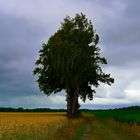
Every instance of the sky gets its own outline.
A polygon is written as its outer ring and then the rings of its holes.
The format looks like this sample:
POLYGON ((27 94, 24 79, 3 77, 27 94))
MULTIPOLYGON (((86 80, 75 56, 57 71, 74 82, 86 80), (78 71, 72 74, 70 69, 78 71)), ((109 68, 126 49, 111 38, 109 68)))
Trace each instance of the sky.
POLYGON ((79 99, 82 108, 97 109, 116 108, 136 105, 140 105, 140 57, 140 7, 139 9, 140 1, 138 0, 133 1, 131 0, 83 0, 21 0, 0 0, 0 107, 13 107, 36 108, 66 108, 66 103, 65 98, 66 94, 64 91, 48 97, 44 94, 40 92, 36 82, 37 77, 33 76, 32 71, 35 67, 34 63, 38 58, 42 43, 47 43, 50 36, 54 34, 60 26, 66 16, 74 17, 76 13, 84 13, 92 22, 97 33, 100 37, 100 42, 99 46, 101 50, 101 56, 108 58, 108 64, 102 68, 107 73, 111 73, 111 76, 115 78, 115 83, 111 86, 101 84, 96 90, 93 101, 88 100, 84 103, 79 99))

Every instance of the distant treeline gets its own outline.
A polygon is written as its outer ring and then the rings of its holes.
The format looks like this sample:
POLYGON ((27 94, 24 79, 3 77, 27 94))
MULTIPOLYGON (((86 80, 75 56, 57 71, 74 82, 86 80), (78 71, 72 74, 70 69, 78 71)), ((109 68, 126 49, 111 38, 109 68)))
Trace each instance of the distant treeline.
POLYGON ((136 112, 136 110, 140 111, 140 106, 128 106, 130 107, 125 107, 112 109, 100 109, 96 110, 92 109, 94 110, 90 109, 80 109, 83 111, 88 111, 86 112, 90 111, 88 112, 93 111, 114 111, 112 110, 117 111, 125 110, 123 111, 127 110, 125 111, 130 110, 135 110, 136 112))
MULTIPOLYGON (((27 109, 21 107, 17 108, 12 108, 8 107, 10 108, 0 107, 0 112, 66 112, 66 109, 57 109, 45 108, 41 108, 27 109)), ((140 106, 129 106, 131 107, 127 107, 112 109, 105 109, 108 110, 139 110, 140 112, 140 106)), ((94 109, 79 109, 83 112, 94 111, 94 109)), ((102 112, 103 110, 104 109, 100 109, 100 110, 97 110, 100 111, 101 110, 102 112)))
POLYGON ((19 108, 8 108, 0 107, 0 112, 66 112, 66 109, 57 109, 43 108, 39 108, 29 109, 25 109, 21 107, 19 108))

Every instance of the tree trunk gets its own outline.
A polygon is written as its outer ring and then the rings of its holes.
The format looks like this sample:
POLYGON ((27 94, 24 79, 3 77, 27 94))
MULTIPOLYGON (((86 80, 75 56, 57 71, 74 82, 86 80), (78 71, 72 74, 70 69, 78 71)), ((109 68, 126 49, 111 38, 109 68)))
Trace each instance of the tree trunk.
POLYGON ((76 91, 74 92, 68 92, 67 95, 67 117, 70 119, 77 117, 79 115, 78 108, 79 110, 78 97, 79 96, 77 92, 76 91))

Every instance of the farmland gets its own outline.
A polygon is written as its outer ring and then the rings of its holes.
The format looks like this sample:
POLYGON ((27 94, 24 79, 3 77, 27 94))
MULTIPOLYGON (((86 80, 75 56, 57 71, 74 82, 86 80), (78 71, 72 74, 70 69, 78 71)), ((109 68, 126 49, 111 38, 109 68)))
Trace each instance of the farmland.
POLYGON ((140 123, 140 110, 97 110, 99 111, 94 111, 90 112, 90 113, 95 115, 96 117, 101 118, 112 118, 117 121, 123 122, 134 123, 140 123))
POLYGON ((0 113, 0 140, 22 140, 39 140, 52 139, 53 134, 64 125, 66 125, 67 121, 66 116, 65 118, 64 113, 0 113))
MULTIPOLYGON (((140 138, 140 125, 137 118, 138 113, 134 115, 132 120, 135 120, 134 116, 136 116, 136 122, 130 123, 126 121, 122 120, 121 121, 117 121, 113 118, 112 114, 116 115, 121 113, 112 113, 100 111, 91 111, 93 112, 83 113, 81 117, 73 120, 68 120, 66 116, 66 113, 45 113, 17 112, 1 112, 0 115, 0 140, 132 140, 139 140, 140 138)), ((129 119, 133 117, 131 115, 135 112, 128 111, 130 112, 127 111, 125 115, 125 116, 130 115, 129 119)))

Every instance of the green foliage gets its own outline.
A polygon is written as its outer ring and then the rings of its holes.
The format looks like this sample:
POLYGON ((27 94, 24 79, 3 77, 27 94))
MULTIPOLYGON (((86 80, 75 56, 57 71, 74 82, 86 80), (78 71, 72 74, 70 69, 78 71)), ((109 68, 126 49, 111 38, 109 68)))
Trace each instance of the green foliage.
POLYGON ((59 91, 64 90, 68 93, 77 91, 82 100, 85 101, 87 98, 91 100, 93 99, 93 93, 95 93, 95 90, 91 88, 91 84, 92 85, 97 88, 100 82, 110 85, 114 82, 114 79, 110 77, 110 74, 105 74, 102 70, 100 66, 102 64, 107 64, 107 60, 103 57, 100 57, 100 50, 97 45, 99 42, 99 37, 96 33, 91 22, 87 19, 85 15, 81 13, 82 14, 76 14, 75 18, 66 17, 57 32, 49 38, 48 42, 43 44, 41 49, 39 58, 36 62, 37 67, 34 69, 33 73, 38 76, 38 80, 37 80, 40 90, 44 92, 45 94, 50 95, 51 93, 55 93, 59 91))
POLYGON ((136 122, 140 122, 140 110, 102 110, 98 111, 94 111, 90 112, 93 114, 97 117, 102 118, 112 118, 118 121, 124 122, 128 122, 132 123, 136 122))

